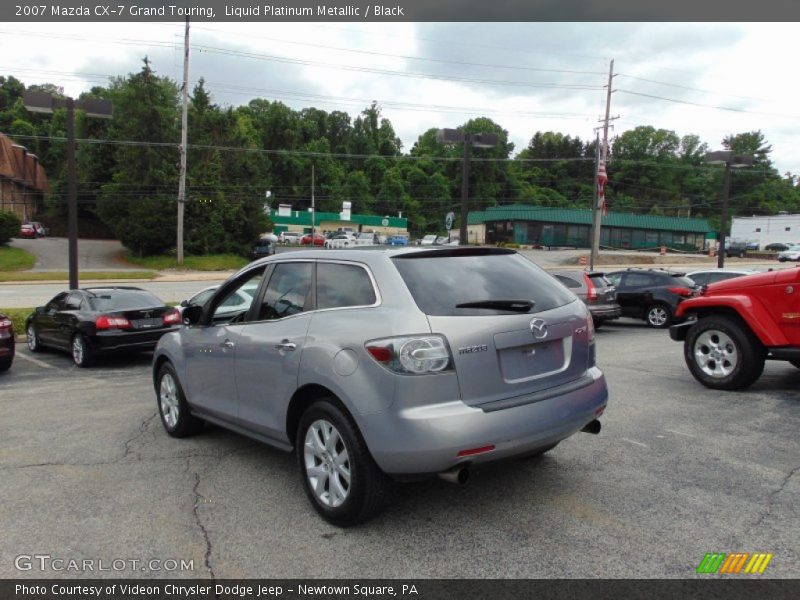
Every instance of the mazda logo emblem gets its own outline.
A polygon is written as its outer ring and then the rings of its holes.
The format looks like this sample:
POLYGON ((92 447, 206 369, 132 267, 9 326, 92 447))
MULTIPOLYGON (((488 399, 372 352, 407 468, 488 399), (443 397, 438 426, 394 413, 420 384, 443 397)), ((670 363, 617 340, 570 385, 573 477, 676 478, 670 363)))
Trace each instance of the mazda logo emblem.
POLYGON ((547 336, 548 330, 547 323, 542 319, 537 318, 530 321, 530 327, 531 331, 535 338, 539 339, 543 339, 547 336))

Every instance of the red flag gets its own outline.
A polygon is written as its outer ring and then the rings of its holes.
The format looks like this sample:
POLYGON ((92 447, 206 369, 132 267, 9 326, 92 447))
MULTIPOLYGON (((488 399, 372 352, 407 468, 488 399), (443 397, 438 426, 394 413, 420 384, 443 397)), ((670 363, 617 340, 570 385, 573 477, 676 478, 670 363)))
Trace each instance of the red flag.
POLYGON ((598 208, 600 209, 603 216, 607 216, 607 207, 605 199, 604 189, 608 179, 604 161, 599 161, 597 177, 598 185, 598 208))

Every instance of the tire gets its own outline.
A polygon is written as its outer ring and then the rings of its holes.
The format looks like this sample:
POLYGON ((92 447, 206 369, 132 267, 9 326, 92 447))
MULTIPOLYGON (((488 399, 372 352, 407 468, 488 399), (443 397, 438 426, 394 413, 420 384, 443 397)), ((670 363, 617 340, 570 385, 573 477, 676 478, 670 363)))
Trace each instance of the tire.
POLYGON ((295 443, 299 469, 305 491, 312 505, 325 520, 337 526, 350 526, 365 521, 379 510, 385 496, 388 482, 387 478, 374 461, 352 417, 327 398, 315 402, 305 411, 300 420, 295 443))
POLYGON ((719 316, 709 316, 701 319, 688 331, 684 345, 684 356, 686 363, 695 379, 707 387, 722 390, 739 390, 749 387, 760 377, 765 365, 766 351, 754 334, 743 324, 730 318, 719 316))
POLYGON ((71 354, 75 365, 81 368, 86 368, 92 366, 95 361, 95 357, 94 353, 87 343, 85 339, 80 333, 76 333, 73 337, 71 343, 71 354))
POLYGON ((653 328, 662 329, 669 327, 672 321, 672 313, 670 307, 663 303, 656 303, 650 306, 649 306, 645 314, 645 320, 648 325, 653 328))
POLYGON ((791 364, 797 368, 800 368, 800 360, 791 360, 790 363, 791 364))
POLYGON ((29 349, 32 353, 40 352, 44 349, 42 345, 35 327, 31 322, 26 329, 27 345, 29 349))
POLYGON ((162 424, 170 437, 181 438, 198 434, 204 428, 204 421, 192 415, 176 373, 171 363, 165 362, 159 370, 155 385, 157 406, 162 424))
POLYGON ((599 329, 605 322, 605 318, 594 318, 593 316, 593 324, 595 329, 599 329))
POLYGON ((12 365, 13 361, 13 355, 12 357, 3 359, 0 359, 0 372, 3 372, 9 370, 12 365))

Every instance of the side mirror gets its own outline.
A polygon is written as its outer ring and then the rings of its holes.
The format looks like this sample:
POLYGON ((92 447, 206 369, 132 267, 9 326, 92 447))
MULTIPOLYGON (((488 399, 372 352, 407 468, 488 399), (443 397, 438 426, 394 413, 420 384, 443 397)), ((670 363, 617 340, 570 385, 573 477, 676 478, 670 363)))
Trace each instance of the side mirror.
POLYGON ((203 306, 192 305, 190 306, 186 306, 183 311, 183 320, 184 324, 189 325, 194 325, 199 323, 202 317, 203 313, 203 306))
POLYGON ((181 301, 180 306, 185 308, 189 306, 188 300, 185 299, 181 301))

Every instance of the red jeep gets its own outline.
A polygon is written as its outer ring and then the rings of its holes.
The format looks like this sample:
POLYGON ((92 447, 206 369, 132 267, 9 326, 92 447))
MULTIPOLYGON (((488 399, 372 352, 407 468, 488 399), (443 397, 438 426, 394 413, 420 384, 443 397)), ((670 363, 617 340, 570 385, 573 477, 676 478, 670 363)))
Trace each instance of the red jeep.
POLYGON ((699 294, 681 303, 676 312, 676 317, 687 317, 687 321, 670 327, 670 337, 677 341, 684 341, 684 355, 687 365, 695 378, 705 386, 716 389, 733 390, 747 388, 760 377, 767 359, 788 361, 800 369, 800 267, 750 275, 727 280, 701 288, 699 294))

